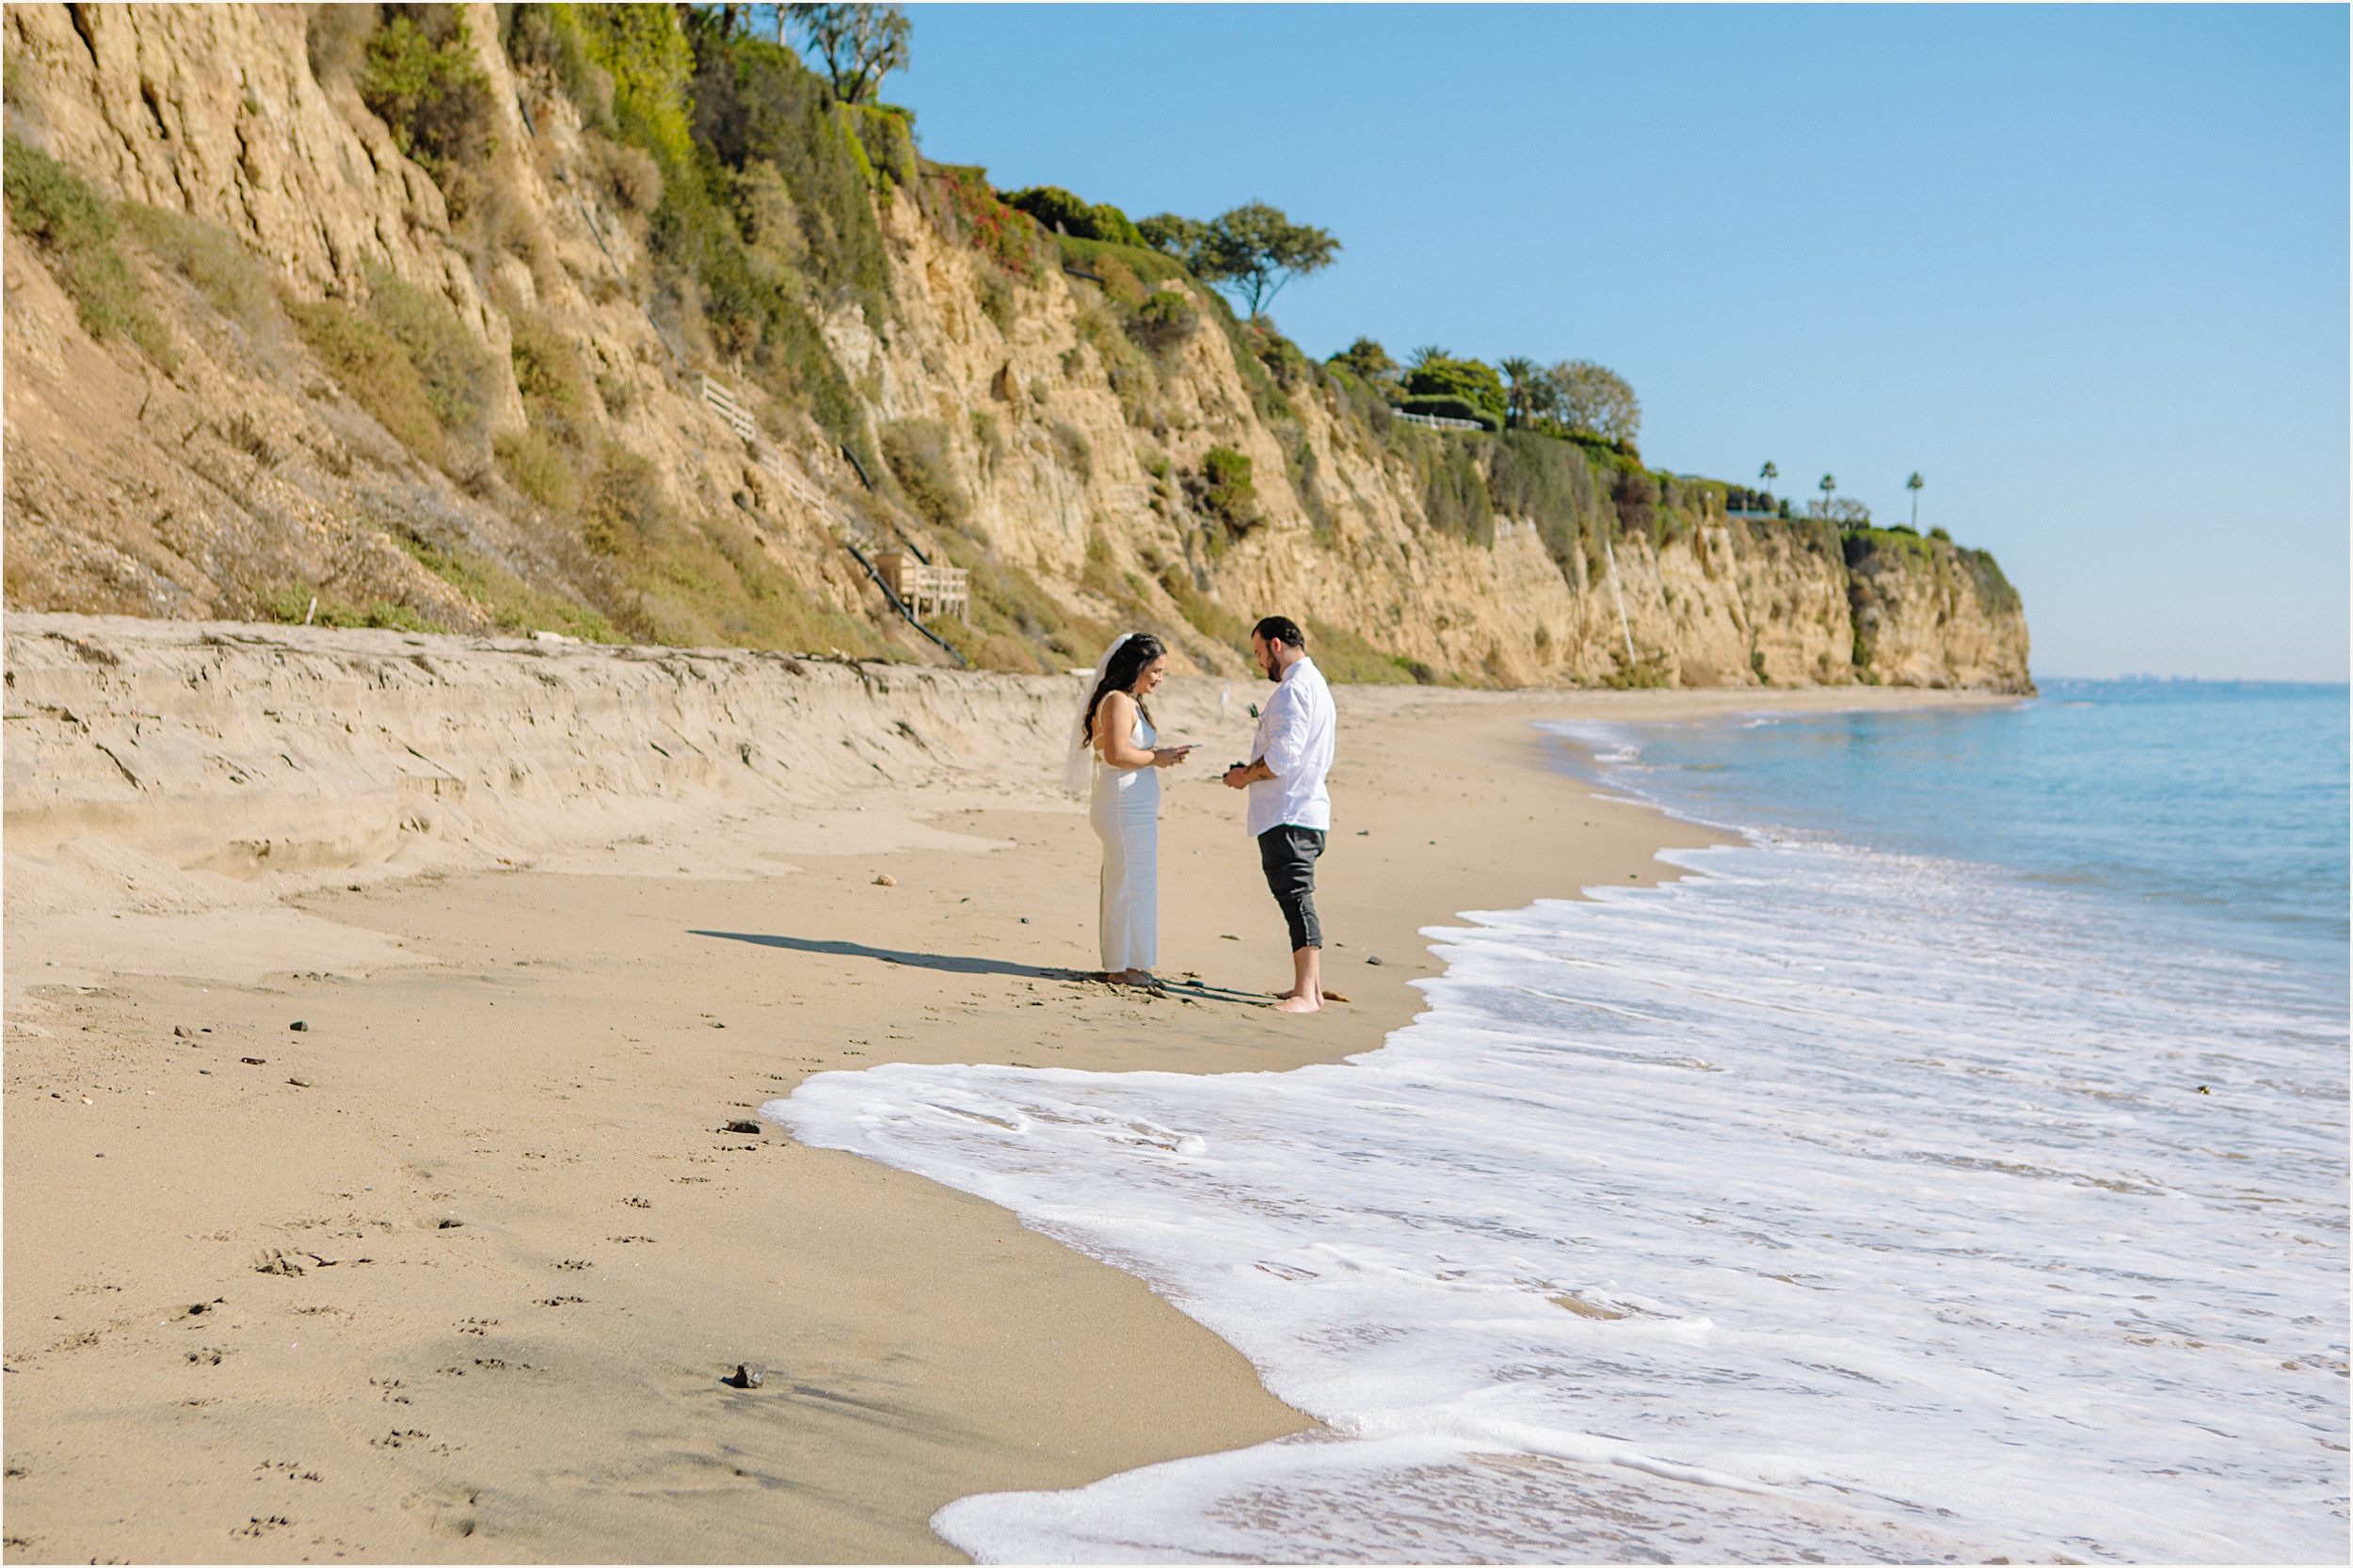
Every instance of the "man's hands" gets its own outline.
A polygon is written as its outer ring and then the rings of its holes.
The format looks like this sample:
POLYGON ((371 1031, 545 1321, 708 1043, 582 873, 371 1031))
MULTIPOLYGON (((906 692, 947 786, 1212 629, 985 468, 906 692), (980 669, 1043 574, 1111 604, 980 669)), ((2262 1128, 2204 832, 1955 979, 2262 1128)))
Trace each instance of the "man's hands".
POLYGON ((1229 789, 1241 790, 1254 782, 1272 779, 1276 776, 1261 759, 1247 764, 1238 763, 1228 767, 1221 781, 1229 789))

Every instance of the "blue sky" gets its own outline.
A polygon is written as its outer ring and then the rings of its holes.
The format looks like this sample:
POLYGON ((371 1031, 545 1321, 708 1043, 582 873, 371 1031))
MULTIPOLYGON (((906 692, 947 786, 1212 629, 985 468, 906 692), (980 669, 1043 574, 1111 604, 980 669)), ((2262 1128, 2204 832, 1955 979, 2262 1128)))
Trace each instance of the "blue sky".
POLYGON ((884 96, 913 107, 928 156, 985 166, 1000 187, 1053 183, 1129 211, 1206 216, 1257 198, 1335 232, 1345 247, 1335 266, 1285 291, 1271 313, 1319 357, 1369 333, 1397 353, 1433 342, 1467 356, 1597 359, 1628 377, 1643 399, 1643 455, 1657 467, 1746 481, 1767 458, 1804 496, 1825 472, 1888 521, 1906 518, 1905 475, 1925 473, 1920 520, 1994 552, 2026 598, 2038 672, 2345 680, 2348 642, 2347 9, 2338 7, 913 6, 913 68, 888 80, 884 96))

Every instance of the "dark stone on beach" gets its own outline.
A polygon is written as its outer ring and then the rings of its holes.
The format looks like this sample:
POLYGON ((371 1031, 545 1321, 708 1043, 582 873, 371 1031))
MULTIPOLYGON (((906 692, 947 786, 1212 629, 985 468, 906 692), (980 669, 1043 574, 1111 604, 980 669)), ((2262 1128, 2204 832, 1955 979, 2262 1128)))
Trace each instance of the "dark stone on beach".
POLYGON ((764 1384, 768 1370, 760 1364, 748 1362, 738 1365, 733 1374, 722 1380, 732 1386, 744 1389, 758 1388, 764 1384))
POLYGON ((312 1086, 311 1080, 300 1077, 289 1077, 286 1081, 293 1086, 307 1088, 312 1086))
POLYGON ((440 1229, 462 1228, 463 1222, 455 1218, 444 1217, 438 1222, 436 1228, 440 1229))
POLYGON ((1376 966, 1382 966, 1385 962, 1377 955, 1368 955, 1365 961, 1368 965, 1376 966))
POLYGON ((193 1032, 185 1026, 175 1024, 173 1032, 175 1037, 186 1039, 194 1038, 193 1032))
POLYGON ((728 1133, 757 1135, 764 1130, 761 1124, 755 1120, 740 1119, 728 1122, 721 1130, 728 1133))
POLYGON ((245 1057, 239 1059, 243 1064, 258 1065, 266 1064, 266 1059, 245 1057))
POLYGON ((310 1027, 305 1020, 295 1020, 288 1025, 291 1032, 307 1032, 310 1027))

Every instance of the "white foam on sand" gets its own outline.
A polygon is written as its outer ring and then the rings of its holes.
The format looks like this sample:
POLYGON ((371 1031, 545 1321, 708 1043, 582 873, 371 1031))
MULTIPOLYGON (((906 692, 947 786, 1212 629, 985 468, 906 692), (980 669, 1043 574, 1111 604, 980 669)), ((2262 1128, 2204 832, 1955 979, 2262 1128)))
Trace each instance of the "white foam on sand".
POLYGON ((1075 1492, 963 1498, 935 1519, 942 1536, 983 1560, 1985 1560, 2340 1562, 2346 1536, 2344 1020, 2302 1008, 2258 962, 2186 952, 2119 931, 2090 904, 1978 868, 1821 845, 1752 845, 1677 856, 1700 877, 1489 916, 1445 937, 1429 1013, 1368 1057, 1284 1074, 1200 1077, 904 1064, 819 1076, 763 1110, 808 1143, 850 1149, 1004 1204, 1032 1227, 1128 1270, 1246 1353, 1273 1390, 1331 1432, 1135 1471, 1075 1492))

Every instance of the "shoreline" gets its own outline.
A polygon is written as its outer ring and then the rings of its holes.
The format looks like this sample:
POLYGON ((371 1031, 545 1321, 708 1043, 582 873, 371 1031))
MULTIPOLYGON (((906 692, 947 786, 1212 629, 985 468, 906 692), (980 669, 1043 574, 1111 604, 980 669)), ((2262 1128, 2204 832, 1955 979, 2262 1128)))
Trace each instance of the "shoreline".
MULTIPOLYGON (((348 940, 336 966, 235 972, 272 957, 173 950, 181 973, 45 978, 106 958, 105 908, 9 920, 8 1228, 11 1557, 280 1558, 332 1552, 425 1560, 701 1557, 813 1560, 952 1560, 925 1522, 945 1502, 978 1492, 1061 1489, 1172 1457, 1247 1446, 1309 1424, 1264 1392, 1245 1360, 1128 1277, 1022 1228, 1003 1210, 857 1158, 725 1129, 812 1072, 892 1062, 1000 1061, 1117 1071, 1276 1071, 1370 1049, 1420 1009, 1411 981, 1440 972, 1418 931, 1459 914, 1682 874, 1655 855, 1721 839, 1547 768, 1534 719, 2011 701, 1898 689, 1498 694, 1344 686, 1334 833, 1320 876, 1330 988, 1353 999, 1306 1020, 1218 1001, 1141 997, 1064 974, 1093 964, 1094 843, 1080 807, 993 758, 947 793, 890 784, 801 813, 728 801, 596 849, 554 848, 515 869, 449 868, 287 890, 276 906, 348 940), (744 1359, 774 1369, 756 1391, 718 1383, 744 1359)), ((1247 736, 1250 686, 1176 681, 1162 728, 1208 748, 1164 792, 1161 972, 1269 989, 1289 971, 1279 923, 1216 767, 1247 736)), ((210 914, 133 911, 120 928, 201 924, 210 914)))

